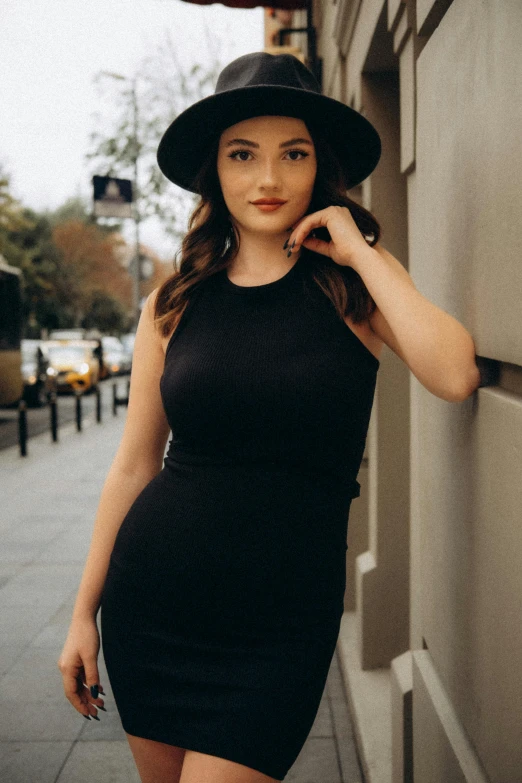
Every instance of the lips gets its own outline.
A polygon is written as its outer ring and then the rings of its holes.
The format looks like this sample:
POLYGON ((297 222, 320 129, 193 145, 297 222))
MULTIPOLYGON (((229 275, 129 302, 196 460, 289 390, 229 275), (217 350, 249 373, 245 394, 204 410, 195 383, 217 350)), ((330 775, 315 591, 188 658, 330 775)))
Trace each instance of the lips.
POLYGON ((258 205, 274 205, 286 203, 286 201, 285 200, 277 199, 261 199, 256 201, 252 202, 253 204, 258 205))
POLYGON ((252 202, 260 211, 267 212, 275 211, 283 206, 287 202, 280 200, 271 199, 267 200, 261 200, 254 202, 252 202))

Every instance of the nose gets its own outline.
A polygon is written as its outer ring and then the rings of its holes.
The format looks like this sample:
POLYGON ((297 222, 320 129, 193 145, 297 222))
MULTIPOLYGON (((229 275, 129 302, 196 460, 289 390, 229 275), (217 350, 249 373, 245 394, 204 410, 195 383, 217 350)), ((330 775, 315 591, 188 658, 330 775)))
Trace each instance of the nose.
POLYGON ((260 180, 259 185, 261 187, 273 189, 278 187, 280 183, 280 175, 277 163, 271 160, 267 160, 262 166, 260 172, 260 180))

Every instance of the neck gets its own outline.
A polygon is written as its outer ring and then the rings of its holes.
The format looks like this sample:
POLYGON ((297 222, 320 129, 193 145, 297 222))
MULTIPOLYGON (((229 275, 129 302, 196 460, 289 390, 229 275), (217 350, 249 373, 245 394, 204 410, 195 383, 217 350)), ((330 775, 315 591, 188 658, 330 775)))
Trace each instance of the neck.
POLYGON ((300 254, 300 250, 292 253, 290 257, 287 256, 288 250, 284 250, 283 246, 286 240, 290 235, 290 231, 278 235, 253 234, 240 231, 240 247, 237 254, 230 263, 229 270, 238 277, 243 277, 250 280, 269 281, 282 275, 292 267, 300 254))

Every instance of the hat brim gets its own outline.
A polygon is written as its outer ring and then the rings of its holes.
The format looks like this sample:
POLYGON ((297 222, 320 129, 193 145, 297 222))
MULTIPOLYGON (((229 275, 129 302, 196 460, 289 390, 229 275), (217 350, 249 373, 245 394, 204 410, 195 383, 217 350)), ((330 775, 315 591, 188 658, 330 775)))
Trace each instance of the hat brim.
POLYGON ((158 147, 157 160, 160 170, 170 181, 191 192, 198 193, 194 185, 194 181, 211 141, 229 127, 248 118, 265 115, 299 117, 309 126, 317 127, 335 149, 346 176, 348 187, 352 187, 364 180, 378 164, 381 154, 381 140, 375 128, 363 115, 341 102, 319 93, 297 88, 271 85, 258 85, 216 93, 203 99, 192 105, 175 118, 163 135, 158 147))

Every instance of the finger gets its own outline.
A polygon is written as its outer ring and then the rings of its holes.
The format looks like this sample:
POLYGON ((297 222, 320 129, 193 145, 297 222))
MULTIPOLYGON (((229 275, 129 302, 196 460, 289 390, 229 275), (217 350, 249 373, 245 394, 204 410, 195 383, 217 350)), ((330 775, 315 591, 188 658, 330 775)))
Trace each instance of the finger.
POLYGON ((103 689, 99 683, 99 672, 97 664, 97 656, 94 655, 84 656, 85 685, 86 684, 90 691, 93 699, 98 698, 99 691, 103 689))
POLYGON ((79 692, 80 683, 76 672, 66 672, 68 671, 62 673, 62 678, 64 690, 66 697, 77 711, 85 715, 89 714, 88 706, 84 699, 83 700, 79 692))
MULTIPOLYGON (((104 704, 104 700, 100 696, 94 697, 93 695, 96 691, 91 688, 84 683, 83 692, 83 696, 88 707, 89 706, 95 706, 104 711, 106 711, 104 704)), ((93 713, 91 710, 90 712, 91 716, 93 713)))
POLYGON ((326 208, 312 213, 304 217, 292 226, 292 231, 293 233, 289 239, 289 245, 296 239, 296 245, 301 243, 304 237, 306 237, 311 231, 314 228, 327 225, 329 215, 326 208))
POLYGON ((104 704, 103 700, 99 697, 99 674, 96 659, 97 658, 94 657, 84 660, 85 674, 85 691, 90 713, 93 717, 97 718, 97 711, 90 708, 96 706, 100 707, 104 704))
POLYGON ((331 243, 326 241, 311 237, 307 237, 302 243, 303 246, 312 251, 317 252, 330 257, 330 249, 331 243))

